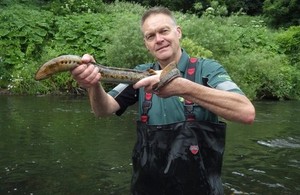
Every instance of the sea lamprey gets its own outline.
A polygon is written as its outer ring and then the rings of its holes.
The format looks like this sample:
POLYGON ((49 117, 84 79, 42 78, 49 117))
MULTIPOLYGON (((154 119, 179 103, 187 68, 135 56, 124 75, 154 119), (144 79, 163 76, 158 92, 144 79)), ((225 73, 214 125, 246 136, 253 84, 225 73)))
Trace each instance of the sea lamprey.
MULTIPOLYGON (((101 74, 101 81, 105 82, 122 83, 134 84, 140 80, 149 76, 157 74, 153 69, 149 69, 145 71, 142 71, 133 69, 123 68, 109 67, 94 63, 94 65, 98 66, 101 74)), ((81 57, 76 55, 63 55, 56 58, 52 59, 41 66, 38 70, 35 75, 35 80, 42 80, 50 77, 51 76, 60 72, 63 72, 71 70, 83 63, 82 62, 81 57)), ((168 83, 175 78, 181 76, 180 72, 177 68, 175 62, 171 62, 167 67, 165 67, 160 75, 160 82, 155 85, 156 90, 162 87, 168 83)))

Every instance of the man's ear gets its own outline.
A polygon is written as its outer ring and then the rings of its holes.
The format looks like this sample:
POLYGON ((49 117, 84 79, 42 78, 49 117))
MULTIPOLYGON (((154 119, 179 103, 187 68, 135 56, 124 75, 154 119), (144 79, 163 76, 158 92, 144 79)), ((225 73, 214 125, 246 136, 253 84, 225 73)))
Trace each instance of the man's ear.
POLYGON ((176 29, 177 35, 180 40, 182 36, 182 31, 180 26, 177 26, 176 29))
POLYGON ((145 38, 144 40, 144 44, 147 50, 149 51, 149 48, 146 43, 145 38))

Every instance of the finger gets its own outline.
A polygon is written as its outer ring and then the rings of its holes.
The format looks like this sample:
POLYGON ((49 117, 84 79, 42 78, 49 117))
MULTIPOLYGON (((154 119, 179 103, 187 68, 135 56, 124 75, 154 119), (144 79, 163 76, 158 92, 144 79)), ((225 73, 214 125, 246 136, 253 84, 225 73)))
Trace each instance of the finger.
POLYGON ((142 87, 144 87, 148 85, 149 85, 149 79, 147 78, 143 78, 145 79, 142 79, 133 85, 133 86, 134 89, 138 89, 142 87))
POLYGON ((78 66, 72 70, 71 71, 72 76, 73 74, 73 77, 76 77, 81 74, 87 69, 87 65, 85 64, 83 64, 78 66))
POLYGON ((159 75, 154 75, 152 76, 147 77, 143 79, 142 79, 136 83, 133 87, 136 89, 143 87, 148 87, 152 88, 152 84, 153 86, 154 84, 159 82, 159 75))
MULTIPOLYGON (((99 68, 94 66, 93 66, 93 70, 92 68, 91 71, 91 72, 85 77, 86 82, 88 82, 92 84, 93 84, 99 81, 100 77, 99 68)), ((91 66, 90 65, 87 69, 87 71, 89 71, 91 70, 89 70, 91 66)))
POLYGON ((92 85, 98 83, 100 81, 101 75, 100 73, 97 73, 93 80, 91 82, 92 85))
POLYGON ((89 65, 84 64, 82 65, 81 65, 76 68, 71 72, 72 74, 74 79, 78 81, 80 80, 84 80, 88 81, 85 79, 91 75, 89 74, 92 74, 94 67, 93 65, 87 66, 89 65))
POLYGON ((79 79, 77 80, 80 86, 85 87, 83 88, 88 88, 94 85, 99 82, 100 78, 101 78, 101 74, 99 73, 95 73, 97 74, 92 74, 90 75, 86 78, 81 80, 79 79))
POLYGON ((88 64, 92 62, 95 63, 95 59, 93 58, 94 57, 89 54, 84 54, 82 57, 82 63, 84 63, 88 64))
POLYGON ((92 79, 88 81, 86 80, 82 80, 78 82, 80 86, 87 88, 88 88, 94 85, 99 82, 100 74, 96 74, 98 75, 92 78, 89 79, 92 79))

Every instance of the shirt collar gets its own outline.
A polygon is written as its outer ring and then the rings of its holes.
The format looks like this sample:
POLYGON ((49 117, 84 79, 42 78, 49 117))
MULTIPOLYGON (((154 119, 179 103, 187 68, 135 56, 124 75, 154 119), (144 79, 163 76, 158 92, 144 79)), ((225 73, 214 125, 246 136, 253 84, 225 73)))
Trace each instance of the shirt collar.
POLYGON ((189 56, 183 48, 182 50, 182 54, 177 66, 178 69, 183 73, 185 72, 187 64, 189 63, 187 63, 189 60, 189 56))

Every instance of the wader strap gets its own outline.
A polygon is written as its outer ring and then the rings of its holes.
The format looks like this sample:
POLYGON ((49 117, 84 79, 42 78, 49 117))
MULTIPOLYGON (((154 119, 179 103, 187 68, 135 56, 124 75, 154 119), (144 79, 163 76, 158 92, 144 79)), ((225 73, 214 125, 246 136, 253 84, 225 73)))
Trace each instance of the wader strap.
MULTIPOLYGON (((191 58, 190 57, 189 62, 187 69, 186 79, 187 79, 194 82, 195 81, 195 77, 196 67, 198 60, 198 58, 191 58)), ((189 101, 185 99, 184 102, 184 113, 187 121, 190 121, 195 120, 194 107, 194 103, 189 101)))
MULTIPOLYGON (((153 94, 151 93, 145 93, 145 96, 144 101, 142 105, 142 110, 143 112, 141 116, 141 120, 143 123, 147 123, 149 119, 148 112, 152 105, 152 98, 153 94)), ((196 67, 198 60, 198 58, 190 58, 189 61, 187 69, 186 79, 187 79, 194 82, 195 81, 195 77, 196 67)), ((194 103, 187 100, 184 100, 184 113, 187 121, 195 120, 194 107, 194 103)))
POLYGON ((143 112, 141 116, 141 120, 143 123, 147 123, 149 119, 148 112, 152 105, 152 98, 153 94, 151 93, 145 93, 145 96, 144 101, 142 105, 142 108, 143 112))

